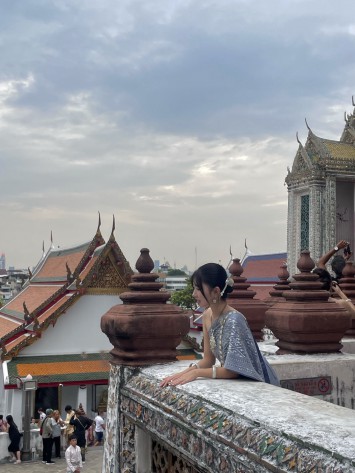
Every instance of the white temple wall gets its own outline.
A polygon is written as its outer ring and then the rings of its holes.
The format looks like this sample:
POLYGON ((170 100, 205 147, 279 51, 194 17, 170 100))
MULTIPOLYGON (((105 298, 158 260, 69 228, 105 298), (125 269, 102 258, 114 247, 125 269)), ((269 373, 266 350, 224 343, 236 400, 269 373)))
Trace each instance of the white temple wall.
POLYGON ((105 334, 101 332, 100 325, 101 318, 112 306, 123 303, 119 296, 109 295, 83 295, 78 301, 68 308, 67 312, 61 315, 58 319, 54 327, 49 326, 40 339, 30 346, 22 350, 20 356, 39 356, 48 355, 82 353, 82 352, 91 353, 110 350, 113 348, 105 334))

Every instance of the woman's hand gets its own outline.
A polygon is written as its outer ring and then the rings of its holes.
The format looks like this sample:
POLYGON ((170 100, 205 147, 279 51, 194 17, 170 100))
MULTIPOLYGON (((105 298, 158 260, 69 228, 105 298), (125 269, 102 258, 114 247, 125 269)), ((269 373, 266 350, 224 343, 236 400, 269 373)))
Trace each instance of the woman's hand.
POLYGON ((188 369, 183 371, 167 377, 163 379, 163 380, 160 384, 161 387, 165 387, 170 385, 174 386, 178 385, 185 384, 194 380, 199 376, 199 369, 194 368, 190 368, 188 369))

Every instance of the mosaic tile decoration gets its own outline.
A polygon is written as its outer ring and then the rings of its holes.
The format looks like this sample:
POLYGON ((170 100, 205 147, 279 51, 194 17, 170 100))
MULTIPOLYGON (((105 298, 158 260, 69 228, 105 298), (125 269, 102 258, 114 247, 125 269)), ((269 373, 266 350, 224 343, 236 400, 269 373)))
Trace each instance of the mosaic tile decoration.
MULTIPOLYGON (((263 473, 269 471, 276 472, 343 473, 355 472, 355 460, 350 463, 346 458, 333 457, 329 452, 316 450, 309 445, 263 428, 222 408, 218 409, 207 401, 170 387, 161 390, 157 381, 136 373, 122 386, 120 400, 120 412, 130 420, 172 449, 179 452, 192 464, 200 465, 207 472, 225 472, 238 471, 248 473, 263 473)), ((126 380, 130 374, 126 372, 126 380)))

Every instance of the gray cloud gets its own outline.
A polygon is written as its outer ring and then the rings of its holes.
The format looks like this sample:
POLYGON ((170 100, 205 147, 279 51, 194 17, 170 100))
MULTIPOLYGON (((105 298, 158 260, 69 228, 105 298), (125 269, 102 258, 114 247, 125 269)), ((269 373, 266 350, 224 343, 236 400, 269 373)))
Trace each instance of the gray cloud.
POLYGON ((284 251, 286 247, 286 190, 283 184, 287 165, 291 164, 296 151, 295 132, 306 138, 305 115, 317 135, 339 138, 343 125, 343 110, 350 110, 355 65, 351 60, 355 39, 355 24, 347 13, 353 9, 350 0, 335 4, 329 0, 311 2, 274 0, 269 2, 217 0, 189 1, 138 0, 78 2, 74 0, 8 0, 3 3, 0 21, 0 117, 1 221, 7 223, 3 229, 0 250, 6 252, 9 264, 32 265, 46 235, 53 229, 58 243, 65 245, 90 238, 95 228, 97 209, 102 211, 105 229, 108 233, 113 212, 119 221, 118 239, 129 259, 134 260, 141 246, 151 247, 153 257, 175 259, 178 265, 195 264, 195 247, 198 246, 198 262, 227 258, 230 243, 241 256, 245 236, 254 252, 284 251))

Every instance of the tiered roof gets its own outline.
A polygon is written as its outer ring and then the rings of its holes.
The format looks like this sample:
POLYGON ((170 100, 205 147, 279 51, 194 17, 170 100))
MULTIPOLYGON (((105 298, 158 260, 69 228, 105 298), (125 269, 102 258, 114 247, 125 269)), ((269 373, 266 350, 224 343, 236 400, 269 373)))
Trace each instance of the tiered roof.
MULTIPOLYGON (((298 185, 303 182, 314 180, 323 180, 329 174, 335 175, 339 177, 354 179, 355 175, 355 108, 352 114, 345 114, 345 125, 344 130, 339 141, 326 139, 316 136, 306 122, 308 134, 306 143, 304 147, 296 135, 299 146, 293 165, 286 178, 286 182, 289 186, 298 185)), ((354 97, 351 104, 355 107, 354 97)))
POLYGON ((107 244, 100 233, 100 221, 95 235, 91 241, 71 248, 63 249, 54 247, 53 242, 50 248, 42 257, 22 290, 19 294, 0 309, 0 336, 1 360, 11 359, 19 354, 22 349, 36 341, 50 324, 54 325, 61 314, 84 294, 119 294, 126 290, 128 283, 133 272, 117 243, 114 236, 114 224, 107 244))

